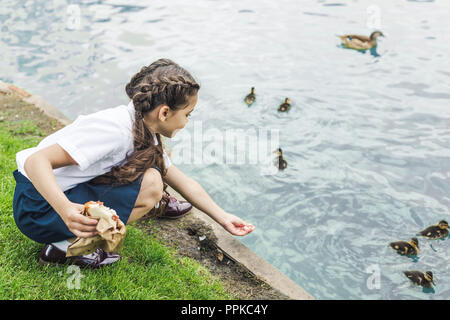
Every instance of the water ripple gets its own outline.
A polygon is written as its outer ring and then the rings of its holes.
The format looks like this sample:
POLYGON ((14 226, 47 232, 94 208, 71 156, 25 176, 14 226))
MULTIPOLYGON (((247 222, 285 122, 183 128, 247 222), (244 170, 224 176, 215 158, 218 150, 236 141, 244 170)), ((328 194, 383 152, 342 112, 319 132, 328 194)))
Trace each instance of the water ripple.
MULTIPOLYGON (((143 5, 141 1, 128 1, 126 5, 108 1, 80 1, 80 25, 71 25, 67 11, 68 1, 2 1, 0 12, 0 56, 3 60, 1 79, 12 82, 42 96, 71 118, 128 102, 123 89, 130 77, 142 67, 161 57, 172 58, 193 73, 202 86, 194 120, 203 121, 204 130, 215 128, 222 132, 228 129, 268 128, 280 130, 280 140, 288 165, 287 169, 274 175, 263 175, 259 165, 214 163, 205 165, 190 163, 176 164, 188 175, 199 181, 221 207, 252 222, 258 228, 251 235, 240 240, 277 267, 319 299, 450 299, 450 285, 444 281, 450 274, 447 268, 449 252, 448 240, 436 242, 421 239, 421 253, 417 260, 399 256, 387 245, 392 241, 409 239, 427 226, 449 217, 450 197, 450 135, 448 109, 450 71, 446 70, 450 21, 446 15, 450 8, 447 2, 411 1, 400 4, 386 0, 380 2, 383 12, 383 29, 387 35, 372 52, 361 53, 342 49, 335 34, 352 33, 369 34, 371 30, 355 18, 366 12, 366 5, 355 1, 277 2, 266 0, 246 2, 238 6, 234 3, 203 0, 194 3, 153 1, 143 5), (439 284, 433 294, 409 284, 401 270, 411 269, 432 269, 439 284), (376 290, 368 289, 367 281, 373 266, 379 267, 382 286, 376 290), (249 109, 242 100, 252 86, 256 87, 257 101, 249 109), (277 107, 286 97, 292 100, 292 108, 287 114, 277 113, 277 107)), ((185 130, 193 136, 193 127, 188 125, 185 130)))

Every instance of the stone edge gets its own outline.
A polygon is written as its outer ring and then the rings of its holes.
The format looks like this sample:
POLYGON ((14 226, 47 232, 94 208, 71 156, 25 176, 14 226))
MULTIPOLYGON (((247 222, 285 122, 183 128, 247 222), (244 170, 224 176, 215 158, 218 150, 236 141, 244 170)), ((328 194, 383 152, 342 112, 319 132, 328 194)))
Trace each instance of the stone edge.
POLYGON ((0 91, 2 91, 10 93, 14 93, 20 96, 22 100, 35 106, 42 111, 48 116, 57 120, 63 124, 66 125, 70 124, 73 121, 68 118, 62 113, 54 107, 47 103, 41 96, 33 95, 22 89, 12 84, 6 83, 0 80, 0 91))
MULTIPOLYGON (((220 225, 207 215, 195 208, 193 208, 191 213, 194 217, 199 219, 213 229, 214 235, 218 238, 216 245, 226 255, 233 260, 242 265, 253 274, 261 280, 288 297, 295 300, 314 300, 313 296, 300 286, 267 261, 258 255, 230 234, 220 225)), ((181 195, 170 187, 168 187, 169 194, 176 196, 179 199, 184 199, 181 195)))

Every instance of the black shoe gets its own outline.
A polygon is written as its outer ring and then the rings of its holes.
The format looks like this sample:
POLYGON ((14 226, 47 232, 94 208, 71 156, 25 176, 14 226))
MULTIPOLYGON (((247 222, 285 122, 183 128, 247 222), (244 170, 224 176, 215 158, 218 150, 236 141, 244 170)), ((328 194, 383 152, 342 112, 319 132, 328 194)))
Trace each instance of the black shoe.
POLYGON ((55 246, 51 244, 46 244, 41 251, 39 258, 39 262, 41 265, 50 264, 63 264, 67 262, 66 253, 55 246))
POLYGON ((81 256, 66 257, 66 253, 55 246, 51 244, 46 244, 42 250, 39 257, 39 262, 41 265, 52 264, 63 264, 67 263, 77 265, 84 268, 91 268, 96 269, 105 266, 110 265, 122 259, 118 253, 110 253, 106 252, 101 249, 96 249, 92 254, 81 256))

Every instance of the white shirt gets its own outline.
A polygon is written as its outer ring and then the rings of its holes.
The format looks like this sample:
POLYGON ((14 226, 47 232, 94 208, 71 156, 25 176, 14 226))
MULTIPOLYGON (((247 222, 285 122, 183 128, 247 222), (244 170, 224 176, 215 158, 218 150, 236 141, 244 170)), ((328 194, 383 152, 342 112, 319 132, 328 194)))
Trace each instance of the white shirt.
MULTIPOLYGON (((127 154, 131 154, 134 150, 132 129, 135 115, 132 100, 128 106, 124 105, 99 111, 88 115, 80 115, 74 122, 46 137, 35 147, 23 150, 16 154, 17 167, 19 172, 28 178, 24 169, 25 160, 35 152, 56 143, 64 149, 78 164, 52 170, 62 191, 70 189, 79 184, 92 179, 109 171, 112 167, 124 162, 127 154)), ((164 159, 166 168, 170 168, 171 162, 164 150, 164 159)), ((155 144, 159 144, 155 135, 154 135, 155 144)))

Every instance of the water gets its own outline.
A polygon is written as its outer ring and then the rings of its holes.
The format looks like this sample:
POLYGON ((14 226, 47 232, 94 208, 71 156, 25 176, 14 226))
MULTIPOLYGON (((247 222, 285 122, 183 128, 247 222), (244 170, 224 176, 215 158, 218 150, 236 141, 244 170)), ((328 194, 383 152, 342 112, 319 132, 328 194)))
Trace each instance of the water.
POLYGON ((449 3, 445 1, 376 1, 380 28, 386 36, 380 40, 376 51, 363 53, 341 48, 335 35, 345 33, 369 34, 374 29, 366 27, 375 3, 368 1, 271 1, 267 0, 219 1, 64 1, 2 1, 0 8, 0 36, 1 80, 14 83, 44 98, 70 118, 128 102, 123 87, 136 71, 160 57, 168 57, 185 67, 197 78, 202 87, 197 108, 183 134, 193 134, 195 122, 202 122, 203 130, 269 127, 280 130, 280 141, 289 167, 277 175, 263 175, 255 165, 197 164, 180 163, 178 167, 202 184, 221 207, 253 223, 257 228, 253 234, 239 239, 319 299, 450 299, 449 242, 420 240, 421 254, 415 259, 398 256, 387 245, 392 241, 410 238, 427 226, 449 218, 450 195, 450 113, 450 70, 448 62, 450 37, 449 3), (401 270, 433 270, 437 286, 432 293, 410 285, 401 270), (256 87, 257 101, 250 109, 241 101, 252 86, 256 87), (277 114, 276 109, 286 96, 291 98, 292 108, 288 114, 277 114))

